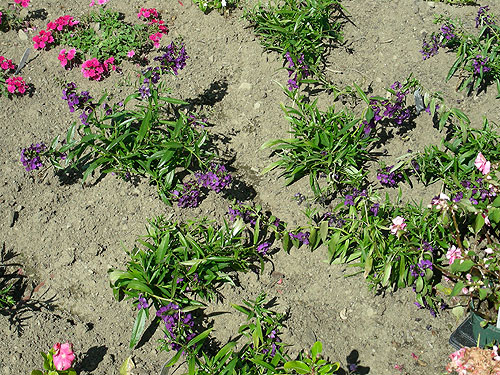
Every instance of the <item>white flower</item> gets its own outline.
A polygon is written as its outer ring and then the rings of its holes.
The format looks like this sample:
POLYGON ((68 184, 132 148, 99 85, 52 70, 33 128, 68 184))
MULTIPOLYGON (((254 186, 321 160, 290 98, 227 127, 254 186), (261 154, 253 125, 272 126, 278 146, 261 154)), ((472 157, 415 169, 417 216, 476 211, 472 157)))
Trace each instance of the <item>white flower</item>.
POLYGON ((221 5, 222 7, 226 7, 227 5, 226 0, 221 0, 221 5))

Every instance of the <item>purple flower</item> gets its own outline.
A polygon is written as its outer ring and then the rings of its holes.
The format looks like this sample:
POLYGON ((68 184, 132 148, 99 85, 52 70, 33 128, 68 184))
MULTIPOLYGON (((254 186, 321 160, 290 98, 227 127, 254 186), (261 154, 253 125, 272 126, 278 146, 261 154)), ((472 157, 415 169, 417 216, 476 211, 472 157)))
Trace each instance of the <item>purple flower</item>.
POLYGON ((177 76, 179 70, 183 69, 186 65, 186 61, 189 57, 185 51, 185 47, 182 42, 180 46, 176 46, 174 42, 171 42, 166 48, 166 53, 161 56, 155 57, 154 60, 160 62, 160 68, 162 73, 172 71, 177 76))
POLYGON ((139 294, 138 303, 137 307, 139 310, 149 308, 150 305, 147 302, 146 298, 144 298, 142 294, 139 294))
POLYGON ((493 19, 489 13, 488 15, 489 7, 490 6, 483 6, 478 9, 478 11, 477 16, 475 20, 476 22, 475 27, 478 28, 479 26, 486 25, 494 25, 495 23, 493 19))
POLYGON ((266 255, 266 254, 269 249, 269 247, 272 245, 268 242, 263 242, 263 243, 257 246, 257 252, 262 255, 266 255))
POLYGON ((346 195, 345 198, 344 202, 344 206, 350 206, 355 204, 353 198, 353 196, 351 195, 346 195))
POLYGON ((294 64, 294 60, 288 51, 285 55, 286 64, 289 64, 286 68, 288 72, 288 76, 291 77, 293 74, 293 78, 289 78, 288 83, 288 87, 289 91, 293 91, 293 89, 299 89, 298 82, 299 78, 307 78, 310 74, 308 66, 304 63, 304 57, 303 53, 297 60, 294 64))
POLYGON ((371 213, 372 211, 373 216, 377 216, 378 214, 379 209, 380 205, 379 203, 374 203, 370 209, 371 213))
POLYGON ((43 163, 41 157, 46 150, 47 150, 47 146, 43 143, 32 144, 27 148, 23 148, 21 152, 20 160, 24 167, 26 171, 30 171, 39 169, 39 168, 43 167, 43 163))
POLYGON ((189 207, 190 208, 194 208, 199 206, 200 202, 200 193, 198 184, 194 181, 190 181, 183 184, 183 187, 181 191, 177 190, 172 191, 171 194, 178 199, 178 207, 185 208, 189 207))
POLYGON ((486 66, 486 65, 488 61, 488 57, 484 57, 480 55, 478 55, 473 59, 472 60, 473 70, 473 74, 476 75, 481 75, 481 69, 484 74, 492 69, 486 66))
POLYGON ((423 56, 423 60, 425 60, 436 55, 438 53, 439 49, 442 45, 439 41, 438 36, 433 33, 431 37, 431 44, 424 40, 423 42, 422 49, 420 51, 423 56))
POLYGON ((139 89, 139 93, 141 94, 141 98, 144 99, 148 99, 146 98, 151 97, 151 94, 149 86, 147 83, 144 83, 139 89))
POLYGON ((454 26, 451 24, 446 24, 441 26, 441 33, 445 39, 449 41, 456 37, 456 36, 453 32, 454 26))
POLYGON ((399 182, 403 182, 404 178, 403 174, 400 172, 391 171, 392 167, 394 166, 388 166, 390 167, 382 168, 377 170, 377 179, 380 181, 381 185, 388 187, 392 187, 393 188, 398 186, 399 182))
POLYGON ((208 188, 218 193, 229 186, 231 182, 232 178, 228 172, 225 166, 212 163, 208 172, 204 173, 196 173, 195 176, 197 179, 197 181, 200 186, 208 188))
POLYGON ((289 232, 289 236, 293 239, 297 239, 301 244, 308 245, 309 243, 309 237, 310 233, 308 232, 299 232, 296 234, 291 233, 293 232, 289 232))

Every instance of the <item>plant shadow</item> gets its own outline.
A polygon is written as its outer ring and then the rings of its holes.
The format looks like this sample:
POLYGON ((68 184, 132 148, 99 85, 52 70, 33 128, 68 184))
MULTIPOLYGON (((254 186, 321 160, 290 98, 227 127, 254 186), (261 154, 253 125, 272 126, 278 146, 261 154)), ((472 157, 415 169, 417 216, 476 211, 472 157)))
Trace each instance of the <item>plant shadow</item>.
POLYGON ((75 366, 75 370, 79 373, 83 371, 90 372, 96 370, 100 362, 102 361, 108 350, 107 346, 102 345, 100 346, 94 346, 88 349, 86 353, 83 355, 83 359, 75 366))
POLYGON ((12 299, 13 305, 2 307, 0 304, 0 315, 7 316, 11 327, 15 327, 15 330, 19 336, 23 333, 26 321, 33 316, 28 314, 38 312, 44 309, 54 312, 54 307, 55 297, 44 298, 48 291, 44 292, 39 298, 33 298, 33 294, 39 290, 44 283, 29 282, 20 263, 11 262, 7 263, 19 255, 10 250, 6 250, 5 241, 0 252, 0 291, 9 288, 9 295, 12 299))

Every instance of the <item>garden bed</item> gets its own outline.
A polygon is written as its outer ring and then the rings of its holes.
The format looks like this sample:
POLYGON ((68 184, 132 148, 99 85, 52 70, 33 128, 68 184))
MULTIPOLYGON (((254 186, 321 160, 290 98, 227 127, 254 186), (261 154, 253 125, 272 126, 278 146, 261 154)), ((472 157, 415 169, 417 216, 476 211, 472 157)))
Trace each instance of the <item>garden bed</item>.
MULTIPOLYGON (((105 7, 124 13, 126 21, 135 22, 138 10, 145 6, 158 8, 170 30, 162 45, 180 36, 190 57, 178 75, 165 76, 165 84, 172 89, 171 96, 193 104, 193 110, 207 118, 207 129, 221 155, 229 162, 234 184, 223 195, 211 191, 197 208, 168 207, 158 197, 156 187, 149 185, 147 178, 127 181, 111 174, 90 176, 83 186, 79 177, 61 179, 53 173, 27 173, 19 161, 21 148, 65 134, 71 122, 79 120, 61 97, 66 82, 76 82, 79 90, 87 90, 97 99, 105 89, 119 101, 134 91, 139 68, 124 60, 120 70, 101 81, 90 81, 82 76, 78 68, 65 71, 58 62, 59 47, 46 51, 34 51, 31 39, 39 30, 28 32, 28 40, 21 39, 15 30, 0 34, 0 52, 18 63, 26 48, 31 48, 30 60, 22 70, 23 78, 35 88, 31 94, 12 98, 1 97, 0 188, 2 252, 11 256, 5 263, 24 280, 19 292, 22 302, 0 318, 0 331, 5 339, 0 342, 0 374, 23 374, 41 366, 40 351, 46 351, 56 342, 71 341, 77 353, 79 374, 114 374, 125 359, 132 354, 137 374, 157 374, 173 353, 158 350, 157 341, 163 337, 162 329, 147 326, 143 339, 134 350, 129 349, 130 332, 137 314, 137 307, 114 299, 107 270, 124 268, 129 258, 124 249, 132 249, 136 238, 146 233, 147 220, 162 215, 176 222, 205 217, 220 223, 228 219, 229 197, 259 205, 293 227, 306 224, 305 205, 297 203, 296 194, 311 194, 307 177, 286 187, 278 169, 263 175, 259 173, 274 160, 270 151, 259 149, 267 140, 288 137, 289 125, 279 104, 292 105, 279 84, 285 85, 288 77, 280 54, 264 51, 240 8, 223 16, 216 11, 205 15, 189 1, 119 2, 112 0, 105 7)), ((461 321, 445 310, 435 318, 415 305, 415 293, 409 288, 379 293, 369 289, 362 275, 353 266, 328 263, 328 254, 324 246, 312 252, 305 246, 286 253, 277 241, 271 248, 263 273, 251 272, 239 275, 235 286, 224 285, 220 298, 206 309, 203 315, 214 324, 213 336, 222 345, 236 334, 245 317, 230 306, 255 298, 263 291, 276 300, 276 310, 288 314, 282 336, 293 355, 321 340, 324 355, 347 369, 356 363, 360 374, 438 374, 444 370, 449 353, 453 351, 447 340, 461 321)), ((412 73, 429 92, 441 91, 446 103, 468 114, 473 128, 480 128, 484 115, 493 123, 499 123, 494 85, 478 95, 455 91, 459 79, 444 81, 455 54, 442 52, 430 60, 422 61, 422 40, 438 27, 433 22, 433 14, 442 13, 468 20, 471 30, 478 7, 458 7, 426 1, 346 0, 342 3, 349 15, 343 27, 345 43, 328 51, 326 77, 340 87, 356 83, 363 91, 382 96, 395 81, 403 81, 412 73)), ((416 119, 413 127, 401 133, 391 128, 377 150, 386 165, 394 165, 398 156, 439 142, 442 136, 425 113, 416 119)), ((78 19, 89 11, 88 1, 70 2, 31 0, 30 10, 39 10, 43 18, 31 22, 42 29, 48 21, 69 13, 78 19)), ((403 200, 428 203, 442 187, 401 184, 403 200)), ((314 96, 322 109, 333 103, 333 95, 323 90, 314 96)), ((480 5, 489 5, 493 13, 500 14, 500 5, 494 1, 480 1, 480 5)), ((369 178, 376 182, 376 162, 369 166, 369 178)), ((386 189, 395 198, 396 190, 386 189)))

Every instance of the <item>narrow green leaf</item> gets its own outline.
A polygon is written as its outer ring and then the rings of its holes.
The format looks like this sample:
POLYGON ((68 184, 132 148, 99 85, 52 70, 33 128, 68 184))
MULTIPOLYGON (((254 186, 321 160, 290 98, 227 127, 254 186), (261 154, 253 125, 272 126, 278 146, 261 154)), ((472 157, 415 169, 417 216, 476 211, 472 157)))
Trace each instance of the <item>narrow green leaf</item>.
POLYGON ((147 309, 141 309, 139 311, 134 324, 130 341, 130 348, 134 348, 135 346, 139 341, 142 335, 145 326, 147 309))
POLYGON ((295 371, 300 374, 306 374, 311 373, 311 371, 310 367, 305 364, 304 362, 295 360, 296 361, 289 361, 284 364, 284 367, 287 372, 295 371))

